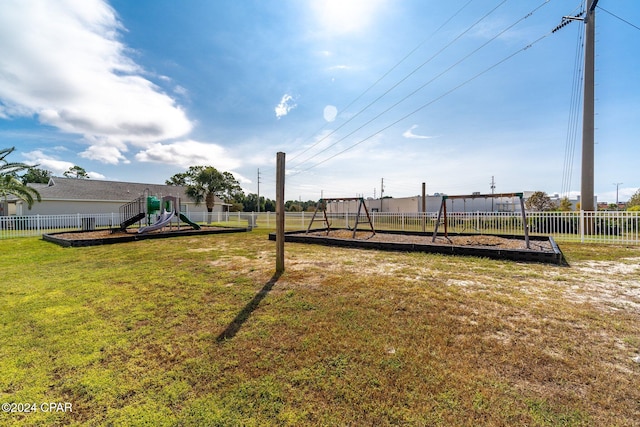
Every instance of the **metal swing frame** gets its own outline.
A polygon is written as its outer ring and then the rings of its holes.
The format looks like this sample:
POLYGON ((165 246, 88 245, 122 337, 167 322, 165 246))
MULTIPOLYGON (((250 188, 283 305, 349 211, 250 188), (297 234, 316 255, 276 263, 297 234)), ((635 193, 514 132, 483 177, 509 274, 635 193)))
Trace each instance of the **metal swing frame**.
POLYGON ((525 240, 526 248, 530 249, 529 233, 524 202, 523 193, 495 193, 493 194, 483 194, 461 195, 447 196, 449 195, 443 195, 434 231, 432 238, 432 242, 435 242, 438 232, 440 224, 444 224, 444 237, 449 241, 448 232, 448 223, 446 203, 447 199, 455 200, 456 199, 462 199, 491 198, 514 197, 518 197, 520 201, 521 210, 525 240))
POLYGON ((351 201, 358 201, 358 207, 353 230, 352 238, 355 238, 358 228, 360 216, 363 208, 367 218, 368 223, 372 232, 372 236, 375 235, 375 230, 372 221, 365 203, 364 198, 360 197, 355 197, 351 198, 321 198, 316 205, 316 208, 314 212, 305 234, 309 233, 314 222, 321 221, 326 225, 326 234, 328 235, 331 229, 331 224, 327 215, 326 208, 328 202, 351 201), (316 218, 319 210, 321 210, 324 218, 316 218))

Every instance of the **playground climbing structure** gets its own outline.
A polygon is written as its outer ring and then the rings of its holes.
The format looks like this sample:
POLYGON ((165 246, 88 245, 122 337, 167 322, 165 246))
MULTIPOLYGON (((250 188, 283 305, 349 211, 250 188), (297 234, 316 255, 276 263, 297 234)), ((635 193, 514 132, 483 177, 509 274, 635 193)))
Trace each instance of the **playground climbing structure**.
POLYGON ((165 196, 160 199, 155 196, 149 195, 143 195, 136 199, 121 206, 120 209, 120 216, 122 220, 120 224, 120 230, 123 231, 137 222, 141 222, 146 219, 146 226, 139 227, 137 233, 144 233, 162 228, 170 224, 175 220, 176 224, 179 229, 181 221, 187 224, 198 231, 201 227, 196 223, 190 220, 187 216, 180 212, 180 199, 173 196, 165 196), (152 223, 151 218, 153 214, 158 214, 156 221, 152 223))

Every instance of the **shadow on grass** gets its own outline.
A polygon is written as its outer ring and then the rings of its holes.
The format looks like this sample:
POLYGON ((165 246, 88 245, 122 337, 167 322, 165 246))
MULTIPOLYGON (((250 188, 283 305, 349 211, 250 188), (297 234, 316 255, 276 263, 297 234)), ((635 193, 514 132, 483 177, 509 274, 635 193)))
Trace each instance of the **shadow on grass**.
POLYGON ((226 340, 231 339, 236 335, 242 326, 248 319, 252 313, 271 290, 277 282, 282 273, 275 273, 271 278, 255 296, 238 314, 222 333, 216 338, 216 342, 222 342, 226 340))

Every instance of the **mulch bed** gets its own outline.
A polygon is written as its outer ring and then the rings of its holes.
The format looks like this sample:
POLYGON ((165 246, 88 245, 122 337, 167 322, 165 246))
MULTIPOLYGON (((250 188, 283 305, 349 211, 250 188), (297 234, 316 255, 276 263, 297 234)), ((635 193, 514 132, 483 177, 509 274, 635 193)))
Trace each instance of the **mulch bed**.
MULTIPOLYGON (((562 264, 566 263, 562 253, 551 237, 543 236, 531 236, 528 249, 523 236, 483 235, 457 235, 451 234, 447 237, 440 235, 433 241, 433 234, 425 233, 395 232, 379 231, 374 234, 370 231, 357 231, 354 238, 352 230, 337 229, 332 231, 321 230, 286 232, 285 241, 290 242, 320 244, 331 246, 336 246, 410 252, 425 252, 456 255, 463 255, 520 261, 562 264)), ((271 233, 269 238, 275 241, 275 234, 271 233)))
POLYGON ((123 231, 106 229, 89 231, 67 232, 44 234, 43 239, 66 247, 73 246, 92 246, 127 242, 150 239, 166 238, 184 236, 245 232, 249 230, 248 228, 238 228, 205 226, 201 226, 200 231, 187 226, 182 227, 168 227, 143 233, 138 233, 136 229, 132 229, 123 231))
MULTIPOLYGON (((492 235, 449 235, 448 238, 441 236, 436 237, 435 242, 432 242, 432 235, 401 234, 378 232, 374 235, 369 231, 356 231, 355 240, 365 240, 375 242, 426 244, 463 246, 484 247, 507 249, 527 249, 524 238, 510 238, 492 235)), ((331 230, 328 235, 325 230, 309 232, 307 236, 329 237, 343 239, 353 239, 353 231, 347 230, 331 230)), ((544 251, 553 252, 553 248, 549 240, 530 240, 530 250, 544 251)))

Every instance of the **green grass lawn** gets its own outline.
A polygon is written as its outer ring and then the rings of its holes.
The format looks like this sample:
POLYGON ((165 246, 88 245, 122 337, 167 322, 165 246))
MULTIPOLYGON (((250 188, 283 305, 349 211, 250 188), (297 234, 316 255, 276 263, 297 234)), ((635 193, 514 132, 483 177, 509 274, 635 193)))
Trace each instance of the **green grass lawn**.
POLYGON ((0 425, 151 425, 155 426, 248 425, 391 425, 546 426, 637 425, 640 415, 640 277, 640 248, 569 244, 561 244, 570 267, 424 254, 383 252, 297 244, 286 244, 286 272, 274 278, 275 245, 263 230, 245 233, 173 238, 85 248, 63 248, 36 238, 0 240, 0 403, 37 404, 33 413, 0 413, 0 425), (41 403, 71 403, 72 412, 43 411, 41 403))

